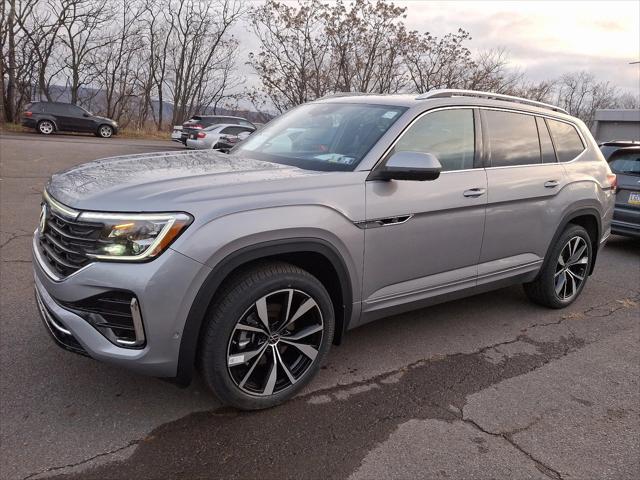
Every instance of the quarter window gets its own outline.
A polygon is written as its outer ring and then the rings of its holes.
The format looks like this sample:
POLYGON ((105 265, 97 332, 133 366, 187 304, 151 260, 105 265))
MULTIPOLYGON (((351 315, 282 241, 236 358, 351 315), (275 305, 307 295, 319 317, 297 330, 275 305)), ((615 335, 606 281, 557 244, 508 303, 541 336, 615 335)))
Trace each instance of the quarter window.
POLYGON ((580 154, 585 148, 579 135, 573 125, 563 122, 548 119, 547 121, 554 142, 559 162, 567 162, 572 160, 580 154))
POLYGON ((438 111, 424 115, 419 119, 404 133, 391 152, 410 151, 434 154, 443 166, 442 171, 460 170, 473 168, 475 149, 474 119, 472 109, 452 109, 438 111))
POLYGON ((490 110, 485 110, 484 113, 487 125, 491 167, 541 164, 540 146, 535 118, 534 116, 509 112, 490 110))

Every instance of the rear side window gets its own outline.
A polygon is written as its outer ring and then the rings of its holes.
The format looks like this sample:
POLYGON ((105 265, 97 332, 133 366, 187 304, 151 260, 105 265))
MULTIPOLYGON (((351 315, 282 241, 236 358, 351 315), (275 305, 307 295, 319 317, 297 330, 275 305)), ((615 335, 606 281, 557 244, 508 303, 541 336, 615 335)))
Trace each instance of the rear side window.
POLYGON ((547 119, 548 124, 554 143, 559 162, 567 162, 572 160, 580 154, 585 148, 578 133, 573 125, 563 122, 547 119))
POLYGON ((426 114, 415 122, 403 135, 394 147, 391 153, 407 151, 435 154, 442 165, 444 171, 460 170, 473 168, 475 149, 475 138, 473 113, 472 109, 449 109, 426 114))
POLYGON ((536 123, 538 128, 538 132, 540 141, 540 145, 543 163, 556 163, 557 161, 554 149, 548 129, 545 122, 543 118, 536 117, 536 123))
POLYGON ((487 125, 490 156, 490 163, 492 167, 540 164, 541 160, 540 146, 535 117, 531 115, 491 110, 485 110, 484 113, 487 125))

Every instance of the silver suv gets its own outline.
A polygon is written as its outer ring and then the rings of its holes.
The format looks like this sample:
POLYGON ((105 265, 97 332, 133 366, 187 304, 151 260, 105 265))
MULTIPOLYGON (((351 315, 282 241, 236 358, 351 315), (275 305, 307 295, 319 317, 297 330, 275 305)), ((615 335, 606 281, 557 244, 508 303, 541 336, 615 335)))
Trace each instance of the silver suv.
POLYGON ((531 300, 553 309, 567 306, 578 297, 594 267, 598 251, 609 235, 615 196, 615 179, 586 126, 557 107, 498 94, 441 89, 418 96, 334 96, 299 106, 271 123, 226 154, 214 152, 153 153, 97 160, 52 176, 45 189, 39 226, 33 238, 36 297, 44 322, 54 339, 67 349, 151 375, 188 383, 197 365, 207 383, 222 401, 243 409, 267 408, 290 398, 314 377, 332 344, 339 344, 347 330, 385 316, 521 282, 531 300))

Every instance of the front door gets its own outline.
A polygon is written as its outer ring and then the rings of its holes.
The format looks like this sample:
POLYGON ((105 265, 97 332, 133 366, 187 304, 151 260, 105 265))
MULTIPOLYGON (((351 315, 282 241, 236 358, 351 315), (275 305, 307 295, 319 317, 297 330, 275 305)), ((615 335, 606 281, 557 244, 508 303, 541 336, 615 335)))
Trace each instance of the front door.
POLYGON ((432 181, 368 181, 366 187, 365 255, 363 289, 363 322, 402 310, 409 304, 423 301, 431 297, 475 285, 477 274, 477 265, 482 242, 487 198, 487 183, 485 170, 481 166, 475 133, 473 108, 458 107, 430 111, 418 118, 402 135, 386 158, 399 151, 416 151, 436 155, 443 167, 440 177, 432 181))

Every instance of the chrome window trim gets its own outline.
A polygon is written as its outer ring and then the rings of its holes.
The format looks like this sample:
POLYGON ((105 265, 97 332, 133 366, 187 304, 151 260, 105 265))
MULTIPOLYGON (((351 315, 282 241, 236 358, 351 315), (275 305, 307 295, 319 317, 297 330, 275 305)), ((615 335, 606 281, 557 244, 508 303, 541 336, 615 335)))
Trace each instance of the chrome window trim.
MULTIPOLYGON (((402 138, 413 125, 424 116, 439 111, 457 109, 472 109, 478 108, 477 106, 467 105, 457 105, 453 106, 438 107, 424 111, 419 114, 407 124, 391 144, 383 153, 370 170, 372 172, 378 167, 388 154, 402 138)), ((455 170, 442 171, 441 174, 445 173, 461 171, 478 170, 483 167, 476 167, 478 168, 455 170)), ((474 140, 476 135, 475 118, 473 118, 474 126, 474 140)), ((476 153, 475 150, 475 140, 474 143, 474 157, 476 153)))
MULTIPOLYGON (((571 160, 564 162, 559 162, 556 156, 557 161, 553 163, 539 163, 519 165, 507 166, 485 167, 486 170, 494 169, 511 168, 536 166, 547 165, 559 165, 572 163, 578 160, 587 150, 587 143, 580 129, 572 122, 547 114, 528 112, 520 110, 500 107, 478 106, 479 110, 485 110, 504 111, 510 113, 514 113, 540 117, 568 124, 577 132, 583 146, 583 150, 575 157, 571 160)), ((550 130, 549 133, 553 143, 553 137, 550 130)), ((554 144, 554 150, 555 148, 555 142, 554 144)))
POLYGON ((473 105, 455 105, 453 106, 438 107, 424 111, 419 114, 407 124, 397 137, 383 153, 370 171, 374 171, 410 128, 425 115, 442 110, 462 109, 495 110, 541 117, 565 123, 572 126, 579 136, 584 148, 582 152, 573 159, 569 161, 565 162, 556 161, 555 163, 541 163, 509 166, 483 167, 475 167, 470 169, 452 170, 442 171, 440 175, 449 173, 473 171, 483 169, 487 170, 492 169, 512 168, 549 165, 559 165, 572 163, 576 161, 588 150, 586 141, 580 129, 573 122, 545 113, 540 113, 530 112, 513 108, 497 107, 473 105))

